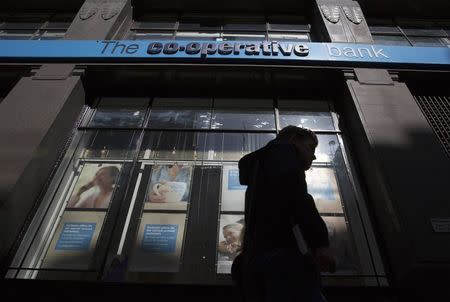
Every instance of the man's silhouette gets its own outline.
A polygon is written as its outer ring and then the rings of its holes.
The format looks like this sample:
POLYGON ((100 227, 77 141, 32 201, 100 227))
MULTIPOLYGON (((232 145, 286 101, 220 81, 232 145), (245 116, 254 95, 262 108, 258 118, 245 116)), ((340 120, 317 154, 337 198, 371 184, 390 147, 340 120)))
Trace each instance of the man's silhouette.
POLYGON ((240 183, 248 186, 246 193, 245 208, 246 225, 244 234, 242 254, 233 265, 233 278, 238 279, 243 286, 245 301, 325 301, 320 292, 320 271, 334 271, 335 264, 328 247, 329 245, 327 229, 315 206, 312 196, 307 193, 305 171, 309 169, 315 157, 314 153, 318 143, 316 135, 310 129, 288 126, 280 131, 277 137, 262 148, 243 157, 239 162, 240 183), (299 243, 294 234, 293 228, 298 225, 309 251, 305 256, 300 252, 299 243))

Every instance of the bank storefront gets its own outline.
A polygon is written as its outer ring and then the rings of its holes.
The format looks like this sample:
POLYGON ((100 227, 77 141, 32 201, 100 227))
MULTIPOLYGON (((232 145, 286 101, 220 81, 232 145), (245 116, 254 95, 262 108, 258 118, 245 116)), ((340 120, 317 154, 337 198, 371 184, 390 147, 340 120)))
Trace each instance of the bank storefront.
POLYGON ((337 273, 322 275, 326 286, 388 287, 385 266, 367 205, 367 192, 361 182, 343 115, 347 115, 343 85, 348 77, 342 70, 359 67, 434 70, 450 66, 450 48, 406 47, 362 44, 290 42, 144 41, 10 41, 0 43, 0 59, 4 62, 27 64, 57 63, 72 64, 83 71, 82 80, 86 94, 78 120, 68 139, 64 154, 57 163, 7 271, 6 278, 19 279, 73 280, 141 283, 230 285, 230 266, 240 249, 239 235, 244 225, 244 186, 239 185, 237 163, 241 157, 264 146, 285 126, 294 125, 311 128, 318 135, 317 159, 306 173, 308 188, 329 231, 331 246, 337 257, 337 273))

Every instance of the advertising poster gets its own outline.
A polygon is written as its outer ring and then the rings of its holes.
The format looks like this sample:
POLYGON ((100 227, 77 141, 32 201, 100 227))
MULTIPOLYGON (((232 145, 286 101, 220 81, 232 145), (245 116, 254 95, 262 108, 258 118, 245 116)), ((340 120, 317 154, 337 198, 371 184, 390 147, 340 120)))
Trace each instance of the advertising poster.
POLYGON ((348 231, 347 225, 344 217, 340 217, 322 216, 326 224, 328 231, 330 243, 330 247, 334 253, 336 258, 337 270, 336 274, 356 274, 359 270, 359 266, 356 259, 355 254, 355 250, 351 241, 350 235, 348 231))
POLYGON ((147 213, 144 213, 142 217, 141 222, 130 261, 129 270, 137 272, 178 272, 179 268, 183 242, 186 214, 147 213))
POLYGON ((119 175, 121 167, 121 164, 111 164, 85 163, 79 177, 76 183, 73 191, 68 201, 67 208, 82 208, 105 209, 109 207, 119 175))
POLYGON ((247 186, 240 185, 239 180, 239 171, 237 165, 223 165, 222 180, 222 190, 221 211, 239 211, 243 212, 245 203, 245 193, 247 186))
POLYGON ((222 274, 229 274, 231 271, 231 267, 232 263, 236 256, 240 253, 242 244, 241 239, 241 234, 244 227, 244 215, 221 215, 220 220, 220 224, 218 238, 218 243, 217 250, 218 252, 217 273, 222 274))
POLYGON ((175 163, 175 164, 154 165, 152 169, 151 176, 147 188, 146 200, 145 205, 145 209, 164 210, 186 210, 190 195, 191 183, 193 170, 193 166, 189 165, 184 165, 175 163))
POLYGON ((336 177, 334 173, 333 168, 329 167, 313 167, 305 172, 308 190, 308 193, 312 195, 319 213, 343 213, 343 209, 341 204, 341 200, 337 183, 336 177))
POLYGON ((62 217, 43 262, 42 268, 67 269, 84 270, 89 268, 105 216, 105 212, 93 212, 65 211, 62 217))

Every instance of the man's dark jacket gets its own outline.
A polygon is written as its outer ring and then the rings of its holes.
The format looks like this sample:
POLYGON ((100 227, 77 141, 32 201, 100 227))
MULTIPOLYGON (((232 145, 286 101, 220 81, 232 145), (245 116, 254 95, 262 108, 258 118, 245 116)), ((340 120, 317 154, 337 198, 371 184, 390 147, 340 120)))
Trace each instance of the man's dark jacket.
POLYGON ((303 165, 295 147, 293 144, 277 140, 273 140, 265 147, 243 157, 239 162, 240 184, 248 186, 246 194, 245 210, 246 224, 244 242, 244 252, 252 254, 279 248, 297 248, 297 243, 292 230, 293 225, 298 224, 308 245, 312 250, 329 245, 327 228, 316 207, 312 196, 308 194, 303 165))

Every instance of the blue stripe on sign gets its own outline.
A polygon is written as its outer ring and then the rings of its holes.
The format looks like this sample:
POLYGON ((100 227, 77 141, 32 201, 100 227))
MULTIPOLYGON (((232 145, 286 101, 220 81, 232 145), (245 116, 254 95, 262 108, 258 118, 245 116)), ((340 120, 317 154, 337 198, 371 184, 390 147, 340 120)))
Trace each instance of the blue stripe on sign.
POLYGON ((423 68, 448 68, 450 64, 450 47, 417 47, 338 43, 314 43, 235 41, 231 42, 203 41, 128 41, 60 40, 43 41, 33 40, 5 40, 0 42, 0 62, 70 62, 103 63, 126 62, 179 62, 222 63, 289 64, 352 67, 392 67, 413 68, 419 66, 423 68))

